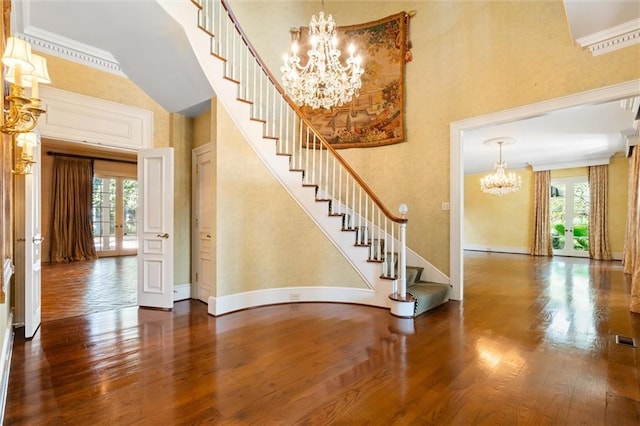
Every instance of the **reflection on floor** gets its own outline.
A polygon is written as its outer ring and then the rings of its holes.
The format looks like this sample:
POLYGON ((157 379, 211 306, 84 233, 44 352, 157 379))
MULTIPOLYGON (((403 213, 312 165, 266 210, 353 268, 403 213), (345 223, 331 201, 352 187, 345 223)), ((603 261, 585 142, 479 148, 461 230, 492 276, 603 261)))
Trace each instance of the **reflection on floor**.
POLYGON ((90 261, 82 261, 67 263, 42 263, 42 322, 129 307, 136 305, 136 294, 137 256, 125 256, 123 257, 108 257, 90 261))

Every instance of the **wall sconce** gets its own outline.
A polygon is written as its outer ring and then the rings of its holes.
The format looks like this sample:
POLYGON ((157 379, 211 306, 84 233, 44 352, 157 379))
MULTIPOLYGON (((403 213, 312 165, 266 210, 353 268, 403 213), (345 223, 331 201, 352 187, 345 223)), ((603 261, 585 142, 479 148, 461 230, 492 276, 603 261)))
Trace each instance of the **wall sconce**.
POLYGON ((16 155, 15 165, 13 173, 17 175, 23 175, 30 174, 32 170, 32 166, 35 162, 33 158, 33 151, 40 142, 39 134, 32 132, 28 132, 24 133, 19 133, 14 135, 16 146, 21 149, 19 155, 16 155))
POLYGON ((1 128, 2 133, 13 135, 28 132, 34 129, 41 114, 46 112, 42 107, 39 95, 39 84, 52 82, 49 77, 45 58, 31 53, 31 46, 26 41, 13 37, 9 37, 2 59, 3 64, 7 67, 5 78, 9 85, 9 93, 5 98, 5 104, 9 107, 4 112, 4 122, 1 128), (26 97, 24 92, 25 87, 31 87, 31 97, 26 97))

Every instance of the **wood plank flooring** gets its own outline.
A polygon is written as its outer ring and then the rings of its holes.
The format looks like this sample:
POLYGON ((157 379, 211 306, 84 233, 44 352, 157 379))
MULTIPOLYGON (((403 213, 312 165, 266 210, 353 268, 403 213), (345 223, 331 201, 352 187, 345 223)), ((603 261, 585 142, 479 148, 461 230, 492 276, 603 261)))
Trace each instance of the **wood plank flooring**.
POLYGON ((180 425, 198 424, 243 425, 337 424, 342 425, 513 425, 520 424, 579 425, 636 425, 640 423, 640 388, 637 349, 615 344, 615 333, 640 339, 640 316, 628 312, 629 287, 618 262, 590 262, 585 259, 557 258, 552 260, 519 255, 468 252, 465 256, 465 302, 450 302, 412 321, 395 319, 386 310, 356 305, 309 303, 260 307, 215 318, 206 314, 206 305, 195 301, 177 302, 172 312, 128 308, 45 322, 31 342, 16 336, 5 416, 6 424, 95 425, 99 424, 180 425))
POLYGON ((42 322, 135 306, 137 305, 136 285, 137 256, 126 256, 122 257, 106 257, 95 260, 66 263, 42 263, 42 322))

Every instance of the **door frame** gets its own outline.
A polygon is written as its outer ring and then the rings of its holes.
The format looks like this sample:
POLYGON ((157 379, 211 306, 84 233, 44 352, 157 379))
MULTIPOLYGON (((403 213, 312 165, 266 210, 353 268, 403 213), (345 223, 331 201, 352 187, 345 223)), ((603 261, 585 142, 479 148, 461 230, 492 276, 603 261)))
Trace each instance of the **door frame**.
MULTIPOLYGON (((571 223, 571 230, 566 229, 569 225, 568 220, 569 218, 573 223, 574 215, 573 194, 571 204, 570 217, 567 214, 567 204, 565 203, 565 247, 563 250, 555 249, 553 251, 554 256, 583 257, 589 257, 589 250, 585 251, 578 251, 573 249, 573 241, 574 235, 572 230, 574 225, 571 223), (568 233, 571 233, 571 239, 567 237, 568 233), (567 244, 570 244, 571 249, 567 249, 567 244)), ((566 194, 569 194, 568 185, 573 189, 573 184, 586 183, 588 188, 588 180, 587 176, 575 176, 573 177, 560 177, 551 179, 551 185, 557 184, 565 185, 566 194)), ((569 198, 565 195, 565 201, 569 198)))
POLYGON ((464 135, 465 131, 516 121, 533 117, 562 109, 586 104, 611 101, 640 95, 640 78, 626 82, 603 87, 579 93, 484 115, 470 118, 450 123, 450 274, 450 282, 452 286, 452 300, 463 300, 464 292, 463 239, 464 233, 463 221, 464 215, 464 166, 463 162, 464 146, 464 135))

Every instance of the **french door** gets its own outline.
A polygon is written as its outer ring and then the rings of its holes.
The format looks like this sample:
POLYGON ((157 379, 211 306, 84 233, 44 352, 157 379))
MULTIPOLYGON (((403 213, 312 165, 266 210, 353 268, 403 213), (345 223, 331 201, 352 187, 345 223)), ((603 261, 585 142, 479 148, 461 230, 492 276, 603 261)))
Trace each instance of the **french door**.
POLYGON ((571 178, 560 178, 552 179, 550 207, 551 213, 551 231, 553 250, 554 255, 566 256, 589 257, 589 215, 590 195, 588 182, 586 177, 573 177, 571 178))
POLYGON ((105 176, 96 175, 93 181, 93 230, 94 242, 98 255, 102 257, 108 256, 133 255, 137 253, 137 218, 138 186, 136 178, 105 176))

